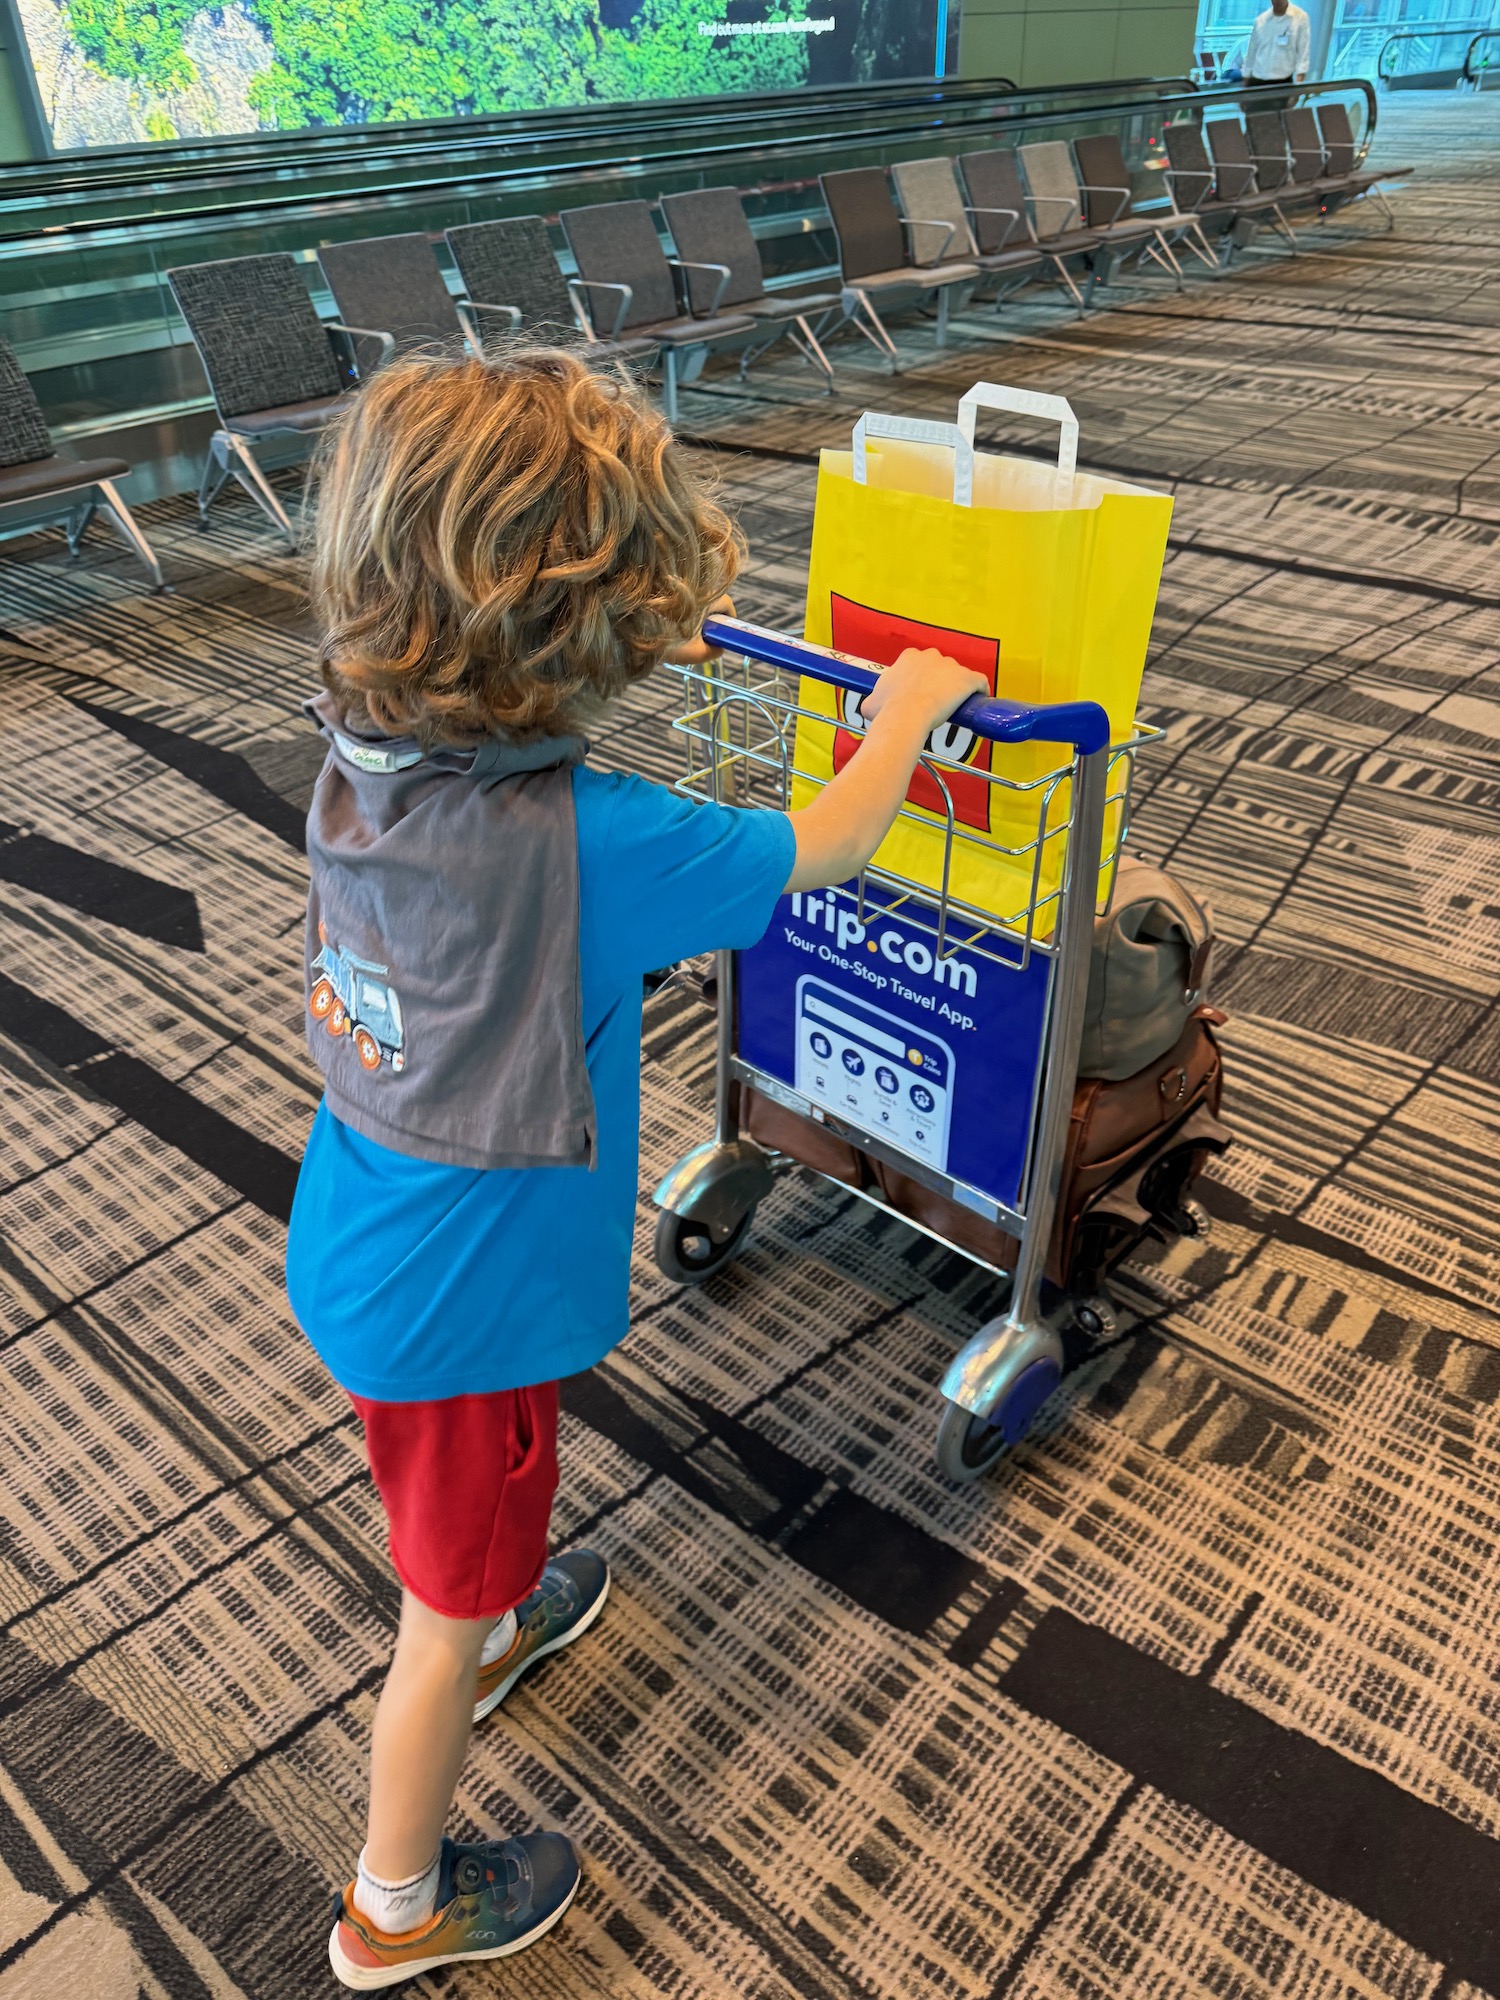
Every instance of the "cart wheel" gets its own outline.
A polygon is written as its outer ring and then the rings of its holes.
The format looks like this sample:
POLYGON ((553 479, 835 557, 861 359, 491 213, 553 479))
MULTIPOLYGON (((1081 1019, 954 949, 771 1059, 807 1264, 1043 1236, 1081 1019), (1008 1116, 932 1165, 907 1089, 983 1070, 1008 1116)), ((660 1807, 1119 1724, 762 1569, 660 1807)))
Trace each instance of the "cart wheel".
POLYGON ((309 1002, 310 1011, 314 1018, 320 1021, 325 1020, 333 1006, 335 998, 334 988, 328 980, 322 978, 313 988, 309 1002))
POLYGON ((1119 1329, 1117 1316, 1109 1300, 1101 1294, 1076 1305, 1074 1312, 1074 1325, 1090 1340, 1112 1339, 1119 1329))
POLYGON ((935 1453, 939 1469, 945 1477, 956 1483, 970 1483, 979 1478, 997 1462, 1008 1447, 1003 1432, 949 1400, 945 1402, 937 1433, 935 1453))
POLYGON ((747 1239, 755 1211, 753 1206, 728 1230, 663 1210, 658 1219, 654 1242, 655 1260, 663 1274, 676 1283, 699 1285, 720 1271, 737 1255, 747 1239))
POLYGON ((1034 1360, 1017 1376, 989 1417, 976 1416, 951 1401, 946 1402, 938 1429, 935 1451, 940 1472, 956 1483, 971 1483, 993 1467, 1008 1449, 1022 1440, 1034 1416, 1061 1382, 1061 1368, 1051 1357, 1034 1360))
POLYGON ((1187 1198, 1180 1202, 1176 1222, 1182 1236, 1200 1239, 1208 1238, 1212 1231, 1213 1220, 1205 1208, 1195 1199, 1187 1198))
POLYGON ((379 1068, 381 1057, 379 1044, 366 1028, 359 1026, 353 1030, 353 1044, 360 1063, 367 1070, 375 1070, 379 1068))

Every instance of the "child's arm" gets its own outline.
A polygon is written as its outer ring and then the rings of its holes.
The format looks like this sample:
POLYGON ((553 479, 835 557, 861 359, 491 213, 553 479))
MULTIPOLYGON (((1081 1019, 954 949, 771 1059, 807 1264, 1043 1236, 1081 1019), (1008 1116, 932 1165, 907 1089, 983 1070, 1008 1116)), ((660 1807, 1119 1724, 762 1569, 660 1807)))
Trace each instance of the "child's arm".
POLYGON ((990 692, 987 680, 936 651, 909 648, 886 670, 862 705, 869 727, 857 753, 808 806, 790 815, 796 838, 796 862, 786 889, 794 891, 825 887, 848 880, 869 862, 904 802, 913 771, 928 735, 971 695, 990 692))

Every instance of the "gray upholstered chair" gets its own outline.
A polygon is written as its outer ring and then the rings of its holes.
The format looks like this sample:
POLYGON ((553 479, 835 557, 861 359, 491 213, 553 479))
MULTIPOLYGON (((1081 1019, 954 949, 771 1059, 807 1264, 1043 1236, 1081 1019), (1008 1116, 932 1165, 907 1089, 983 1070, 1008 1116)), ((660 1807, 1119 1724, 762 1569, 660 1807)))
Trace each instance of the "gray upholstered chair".
POLYGON ((200 518, 232 475, 294 547, 296 539, 290 521, 254 457, 253 444, 273 435, 313 435, 343 408, 367 347, 374 346, 373 364, 393 351, 390 336, 321 321, 290 254, 272 253, 171 269, 166 274, 202 361, 219 418, 198 496, 200 518))
POLYGON ((1371 194, 1386 216, 1388 228, 1394 228, 1395 217, 1379 185, 1382 181, 1408 178, 1415 170, 1409 166, 1384 168, 1375 173, 1359 164, 1356 142, 1347 107, 1337 101, 1319 104, 1317 115, 1325 156, 1327 173, 1349 184, 1354 195, 1371 194))
POLYGON ((439 270, 429 238, 419 232, 326 245, 318 250, 318 262, 337 309, 338 321, 352 328, 378 330, 390 336, 395 352, 416 349, 462 352, 464 331, 455 303, 439 270))
POLYGON ((1218 261, 1192 212, 1181 213, 1174 203, 1168 211, 1140 212, 1135 206, 1130 175, 1118 133, 1108 132, 1081 136, 1073 142, 1087 221, 1111 236, 1123 229, 1138 237, 1152 231, 1151 239, 1144 244, 1145 252, 1170 268, 1181 285, 1182 271, 1173 251, 1181 244, 1217 272, 1218 261))
POLYGON ((1220 118, 1205 122, 1204 131, 1215 164, 1217 197, 1242 208, 1259 195, 1260 201, 1253 211, 1258 218, 1268 220, 1285 239, 1295 254, 1297 243, 1282 208, 1278 191, 1261 185, 1244 128, 1236 118, 1220 118))
POLYGON ((70 550, 76 555, 83 535, 96 510, 102 509, 149 572, 156 592, 165 588, 162 572, 153 552, 112 482, 131 473, 130 463, 117 457, 71 460, 57 454, 39 402, 11 346, 0 339, 0 535, 21 532, 65 503, 68 509, 66 532, 70 550))
POLYGON ((1334 186, 1327 174, 1320 129, 1311 109, 1289 109, 1280 114, 1285 142, 1290 152, 1292 184, 1300 188, 1316 187, 1322 193, 1334 186))
POLYGON ((1079 177, 1068 141, 1040 141, 1017 148, 1026 181, 1033 217, 1040 239, 1060 249, 1086 254, 1088 279, 1083 297, 1086 306, 1097 284, 1108 281, 1123 258, 1144 253, 1151 255, 1181 281, 1175 261, 1162 254, 1151 223, 1125 214, 1130 191, 1116 186, 1086 190, 1079 177), (1097 220, 1091 219, 1090 202, 1098 196, 1097 220))
POLYGON ((761 255, 737 190, 713 188, 662 196, 660 205, 672 236, 679 268, 685 273, 688 303, 694 312, 714 304, 749 316, 765 336, 741 350, 740 371, 743 378, 752 362, 786 335, 805 359, 822 371, 831 394, 834 373, 818 337, 832 319, 843 314, 838 290, 799 287, 775 293, 767 292, 761 255))
POLYGON ((559 218, 577 266, 575 293, 582 300, 595 335, 613 341, 630 334, 655 340, 661 351, 664 407, 669 420, 677 420, 679 387, 696 379, 710 350, 753 333, 757 323, 748 314, 720 310, 729 274, 719 276, 714 297, 706 307, 694 308, 685 288, 686 272, 666 256, 646 201, 624 201, 563 211, 559 218))
POLYGON ((946 337, 952 292, 977 281, 980 269, 973 261, 950 256, 957 229, 922 217, 910 222, 899 214, 883 167, 845 169, 819 176, 838 242, 846 317, 895 365, 900 356, 877 308, 877 301, 889 304, 937 294, 936 344, 942 345, 946 337))
MULTIPOLYGON (((1311 107, 1288 107, 1281 115, 1292 163, 1292 182, 1296 188, 1317 198, 1320 214, 1325 215, 1375 188, 1379 175, 1354 172, 1352 163, 1354 149, 1351 129, 1347 146, 1340 149, 1336 160, 1327 149, 1320 121, 1311 107)), ((1394 226, 1394 214, 1376 189, 1376 198, 1385 212, 1388 228, 1394 226)))
POLYGON ((1220 195, 1216 168, 1206 148, 1201 123, 1195 118, 1184 118, 1163 128, 1169 163, 1164 176, 1175 210, 1195 216, 1201 228, 1226 241, 1226 257, 1231 254, 1236 239, 1235 226, 1270 200, 1254 191, 1240 193, 1234 200, 1220 195))
POLYGON ((1066 141, 1047 141, 1017 147, 1017 160, 1025 180, 1030 213, 1039 241, 1073 252, 1088 252, 1098 246, 1099 234, 1089 228, 1083 205, 1083 198, 1066 141))
POLYGON ((925 221, 953 229, 950 249, 976 264, 983 278, 997 278, 996 305, 1002 303, 1012 289, 1039 274, 1057 277, 1055 262, 1037 245, 1024 212, 1024 202, 990 215, 989 248, 982 248, 976 230, 982 220, 957 178, 956 162, 947 156, 893 164, 891 172, 902 213, 909 227, 925 221))
POLYGON ((1067 266, 1066 254, 1041 240, 1042 232, 1036 228, 1014 151, 993 149, 960 155, 956 164, 966 199, 965 208, 981 256, 1002 253, 1017 243, 1031 246, 1045 259, 1046 267, 1081 312, 1084 298, 1067 266))
POLYGON ((526 332, 563 346, 582 340, 589 345, 589 361, 621 359, 645 362, 657 356, 657 342, 646 339, 597 342, 580 302, 557 264, 544 218, 533 215, 458 226, 445 233, 465 291, 457 306, 468 319, 471 340, 482 349, 486 335, 526 332))
POLYGON ((1245 116, 1250 156, 1256 171, 1258 185, 1263 192, 1290 194, 1293 190, 1292 169, 1285 128, 1279 111, 1251 111, 1245 116))
POLYGON ((1020 174, 1020 155, 1000 147, 990 152, 967 152, 958 156, 958 168, 968 199, 968 210, 981 250, 989 249, 998 230, 1013 230, 1001 242, 1014 242, 1014 234, 1027 234, 1047 256, 1055 275, 1081 313, 1085 302, 1067 262, 1076 257, 1085 261, 1097 238, 1092 231, 1080 227, 1076 197, 1056 202, 1032 196, 1020 174))

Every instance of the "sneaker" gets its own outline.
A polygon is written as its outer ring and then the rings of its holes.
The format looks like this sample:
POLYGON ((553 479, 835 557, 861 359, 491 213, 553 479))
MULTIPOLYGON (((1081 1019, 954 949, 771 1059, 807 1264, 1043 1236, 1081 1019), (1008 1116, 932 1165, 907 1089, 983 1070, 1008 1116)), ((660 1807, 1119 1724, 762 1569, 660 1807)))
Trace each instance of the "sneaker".
POLYGON ((497 1708, 525 1671, 541 1659, 568 1646, 591 1627, 603 1609, 611 1583, 605 1558, 587 1549, 564 1553, 548 1562, 538 1588, 516 1608, 517 1637, 508 1651, 480 1669, 474 1720, 479 1721, 497 1708))
POLYGON ((382 1933, 356 1910, 353 1882, 336 1898, 328 1953, 334 1974, 348 1988, 375 1991, 459 1960, 494 1960, 520 1951, 551 1930, 571 1905, 582 1875, 570 1842, 559 1833, 543 1832, 501 1842, 462 1844, 443 1839, 436 1910, 424 1924, 399 1936, 382 1933))

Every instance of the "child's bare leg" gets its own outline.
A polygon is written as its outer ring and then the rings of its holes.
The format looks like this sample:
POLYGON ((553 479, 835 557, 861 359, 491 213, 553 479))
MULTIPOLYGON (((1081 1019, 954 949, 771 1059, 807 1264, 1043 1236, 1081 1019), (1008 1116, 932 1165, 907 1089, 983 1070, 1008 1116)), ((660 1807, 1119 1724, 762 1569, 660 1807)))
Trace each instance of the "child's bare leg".
POLYGON ((332 1968, 343 1985, 367 1992, 466 1958, 493 1959, 523 1949, 550 1930, 570 1905, 581 1878, 577 1857, 562 1833, 544 1832, 465 1842, 444 1839, 443 1831, 478 1707, 488 1714, 533 1662, 569 1644, 595 1621, 608 1593, 608 1569, 600 1556, 576 1550, 548 1564, 537 1587, 518 1609, 527 1615, 458 1620, 443 1617, 406 1591, 395 1654, 378 1707, 373 1731, 368 1836, 355 1879, 339 1896, 328 1947, 332 1968), (504 1648, 507 1632, 512 1643, 484 1667, 486 1639, 504 1648))
POLYGON ((394 1659, 378 1705, 373 1731, 368 1832, 364 1861, 372 1876, 399 1883, 427 1869, 437 1852, 471 1733, 476 1682, 484 1639, 495 1623, 493 1617, 472 1621, 445 1618, 405 1591, 394 1659))

